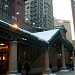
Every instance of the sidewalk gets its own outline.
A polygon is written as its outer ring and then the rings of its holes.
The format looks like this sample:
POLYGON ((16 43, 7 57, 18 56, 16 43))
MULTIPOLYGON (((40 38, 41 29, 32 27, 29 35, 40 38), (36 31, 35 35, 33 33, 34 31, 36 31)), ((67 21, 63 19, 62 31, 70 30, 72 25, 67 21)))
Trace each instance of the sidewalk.
POLYGON ((62 70, 60 71, 55 73, 49 74, 52 75, 75 75, 75 70, 71 71, 73 70, 62 70))

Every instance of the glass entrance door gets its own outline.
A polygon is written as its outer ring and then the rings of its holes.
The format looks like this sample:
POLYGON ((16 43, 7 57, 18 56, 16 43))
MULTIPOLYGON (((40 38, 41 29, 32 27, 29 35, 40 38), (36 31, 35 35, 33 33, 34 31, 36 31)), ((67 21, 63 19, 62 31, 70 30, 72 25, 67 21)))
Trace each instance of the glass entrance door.
POLYGON ((6 73, 8 69, 8 61, 9 57, 7 52, 0 52, 0 72, 1 74, 0 75, 6 73))

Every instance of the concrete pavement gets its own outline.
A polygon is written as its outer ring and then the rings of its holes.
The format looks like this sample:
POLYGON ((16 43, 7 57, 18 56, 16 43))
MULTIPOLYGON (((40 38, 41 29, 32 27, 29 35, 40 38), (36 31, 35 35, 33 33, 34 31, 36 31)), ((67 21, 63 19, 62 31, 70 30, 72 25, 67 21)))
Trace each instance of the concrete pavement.
POLYGON ((75 69, 74 71, 70 70, 68 71, 61 71, 56 73, 56 75, 75 75, 75 69))
POLYGON ((54 73, 48 75, 75 75, 75 70, 71 71, 73 70, 61 70, 61 71, 54 73))
MULTIPOLYGON (((61 70, 61 71, 49 74, 43 74, 46 75, 75 75, 75 68, 72 72, 72 70, 61 70)), ((8 74, 3 74, 6 75, 8 74)), ((22 74, 17 74, 20 75, 22 74)), ((14 75, 14 74, 13 73, 13 75, 14 75)))

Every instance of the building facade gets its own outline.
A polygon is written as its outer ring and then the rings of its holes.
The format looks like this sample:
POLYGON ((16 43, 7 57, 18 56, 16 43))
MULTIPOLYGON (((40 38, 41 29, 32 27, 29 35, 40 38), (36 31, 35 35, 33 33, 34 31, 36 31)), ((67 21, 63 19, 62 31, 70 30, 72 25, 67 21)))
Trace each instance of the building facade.
POLYGON ((26 8, 25 12, 25 16, 27 20, 28 18, 28 23, 29 23, 33 26, 31 27, 40 28, 47 28, 52 29, 53 27, 53 9, 52 0, 29 0, 25 1, 25 10, 26 8))
MULTIPOLYGON (((27 60, 31 67, 31 69, 32 69, 30 73, 31 75, 35 73, 36 74, 40 73, 40 75, 44 74, 48 74, 51 73, 49 66, 50 63, 54 69, 54 67, 58 69, 60 65, 61 69, 63 67, 67 68, 66 67, 66 60, 64 51, 69 52, 66 55, 67 57, 70 52, 72 56, 72 48, 73 50, 72 44, 65 39, 65 38, 63 39, 64 36, 62 37, 59 29, 55 29, 47 31, 45 31, 41 33, 42 32, 35 33, 31 33, 27 31, 20 28, 19 29, 15 28, 14 27, 9 24, 11 23, 9 23, 4 20, 1 20, 0 18, 0 30, 1 28, 0 33, 1 31, 0 36, 0 72, 1 74, 6 73, 8 73, 8 75, 12 75, 13 74, 18 75, 18 70, 17 66, 18 62, 21 62, 23 66, 27 60), (42 39, 47 36, 49 38, 48 41, 48 42, 44 39, 42 39), (39 37, 41 36, 37 36, 38 33, 41 35, 43 35, 43 38, 39 37), (62 54, 62 58, 61 56, 62 54), (60 64, 59 63, 60 60, 60 64), (61 65, 62 63, 62 67, 61 65), (52 59, 53 58, 55 59, 52 59)), ((62 34, 65 34, 65 31, 62 30, 62 34)), ((23 72, 25 72, 24 70, 23 72)))
MULTIPOLYGON (((75 40, 72 40, 72 33, 70 21, 66 20, 56 19, 54 19, 54 26, 60 26, 64 25, 65 29, 66 27, 67 33, 66 31, 66 36, 65 36, 67 40, 69 40, 73 45, 75 49, 75 40)), ((74 53, 74 64, 75 62, 75 51, 74 53)))
POLYGON ((72 39, 72 35, 71 28, 70 21, 66 20, 56 19, 54 21, 54 26, 59 26, 64 25, 64 26, 66 29, 67 30, 66 35, 66 39, 67 39, 72 43, 73 43, 72 39))
POLYGON ((72 14, 73 19, 74 31, 74 37, 75 35, 75 0, 70 0, 71 2, 72 14))
POLYGON ((10 24, 17 24, 18 27, 28 30, 30 29, 30 25, 29 24, 25 22, 25 0, 0 0, 0 16, 10 22, 12 23, 10 24))
MULTIPOLYGON (((62 67, 66 66, 64 50, 65 50, 65 48, 70 52, 68 49, 72 50, 72 48, 73 48, 71 43, 66 41, 66 38, 65 41, 62 37, 59 29, 53 30, 51 30, 51 32, 47 35, 42 36, 45 37, 49 35, 49 36, 50 38, 49 41, 42 40, 44 39, 42 38, 41 40, 41 37, 35 36, 34 37, 34 33, 32 33, 21 28, 26 28, 27 23, 24 23, 23 25, 23 20, 25 16, 23 16, 25 14, 22 14, 23 12, 23 7, 22 2, 25 2, 22 0, 0 0, 0 7, 1 5, 0 10, 1 10, 0 13, 0 75, 8 73, 7 74, 7 75, 11 75, 13 74, 18 75, 18 63, 21 62, 23 66, 27 60, 31 67, 31 69, 35 69, 34 70, 35 71, 31 70, 31 75, 36 71, 36 73, 35 75, 37 74, 37 71, 41 72, 41 75, 43 74, 47 74, 51 73, 51 71, 49 67, 49 64, 52 64, 53 66, 57 66, 57 59, 60 57, 61 59, 61 56, 58 56, 56 55, 62 54, 62 67), (14 27, 13 23, 17 23, 18 27, 14 27), (52 31, 54 31, 55 34, 54 35, 51 33, 53 33, 52 31), (50 52, 52 55, 49 54, 49 50, 50 52), (42 70, 40 69, 37 68, 42 68, 42 70), (50 36, 52 35, 53 35, 51 38, 50 36), (56 58, 53 60, 52 58, 56 58), (36 68, 38 69, 36 70, 35 68, 36 68), (22 15, 21 17, 21 13, 22 15), (57 30, 57 32, 55 31, 57 30), (51 57, 52 57, 51 59, 50 57, 51 57), (17 15, 19 16, 16 16, 17 15)), ((59 67, 59 62, 58 65, 59 67)), ((44 32, 43 34, 45 34, 44 32)), ((64 31, 63 32, 64 34, 64 31)), ((72 51, 71 52, 72 54, 72 51)))

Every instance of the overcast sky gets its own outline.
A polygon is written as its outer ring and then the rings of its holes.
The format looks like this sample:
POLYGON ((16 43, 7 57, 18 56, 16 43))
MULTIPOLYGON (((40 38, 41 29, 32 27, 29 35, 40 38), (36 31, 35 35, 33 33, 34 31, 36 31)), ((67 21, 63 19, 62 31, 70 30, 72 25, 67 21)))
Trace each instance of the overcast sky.
POLYGON ((71 21, 71 26, 72 34, 72 38, 74 41, 74 36, 73 23, 72 16, 71 5, 70 0, 53 0, 53 14, 56 19, 69 20, 71 21))
POLYGON ((59 18, 69 20, 71 17, 71 13, 70 0, 53 0, 53 13, 55 18, 58 18, 61 19, 59 18))

